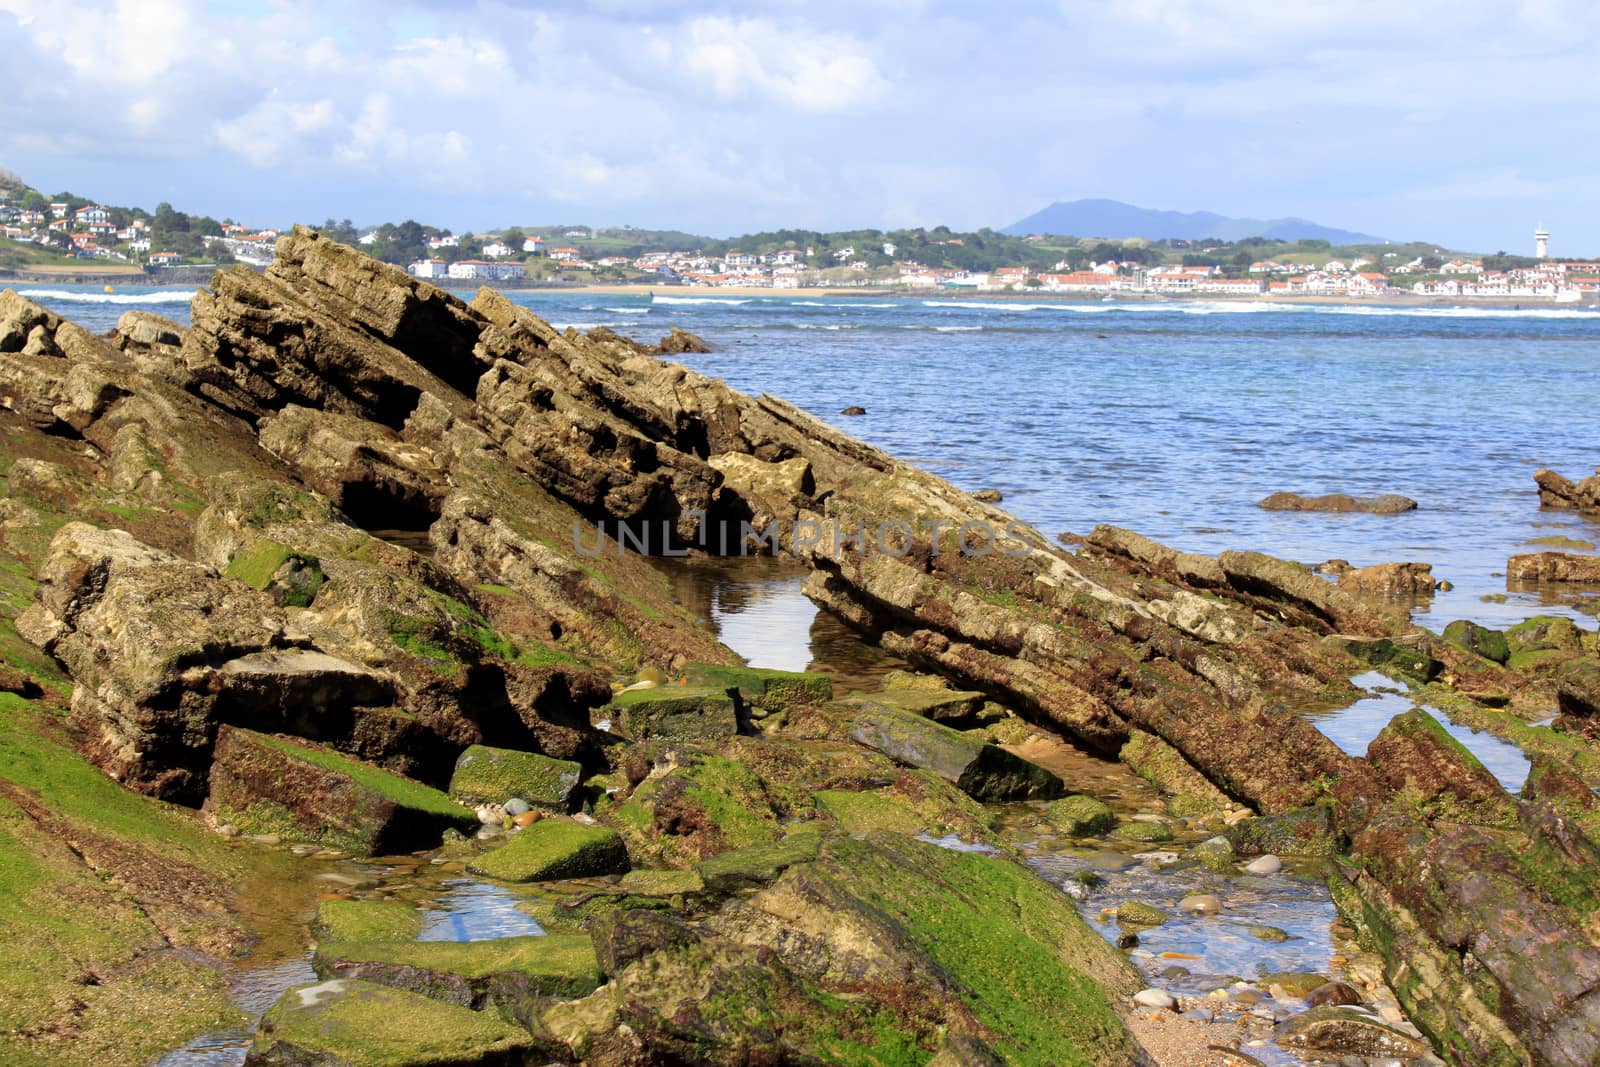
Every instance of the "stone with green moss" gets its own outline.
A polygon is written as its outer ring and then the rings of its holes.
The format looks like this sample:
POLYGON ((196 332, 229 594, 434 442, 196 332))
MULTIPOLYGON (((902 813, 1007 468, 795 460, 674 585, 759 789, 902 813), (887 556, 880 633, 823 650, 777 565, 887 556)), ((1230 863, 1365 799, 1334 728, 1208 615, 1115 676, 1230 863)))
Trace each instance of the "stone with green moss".
POLYGON ((519 798, 536 808, 563 813, 570 809, 574 793, 582 776, 582 767, 576 762, 555 759, 541 754, 474 744, 466 749, 457 760, 450 783, 449 796, 463 804, 502 803, 511 798, 519 798))
POLYGON ((704 752, 683 751, 669 771, 646 778, 625 801, 603 811, 604 821, 622 834, 635 861, 656 866, 690 866, 702 857, 731 849, 773 842, 781 835, 779 820, 764 780, 740 760, 704 752))
POLYGON ((1537 652, 1560 652, 1581 653, 1583 632, 1571 619, 1558 616, 1534 616, 1505 630, 1505 638, 1512 656, 1537 652))
POLYGON ((841 829, 849 833, 863 833, 876 828, 914 835, 925 831, 941 837, 952 833, 967 841, 998 846, 1001 842, 994 830, 995 819, 992 812, 953 785, 928 770, 905 771, 893 782, 882 788, 855 791, 845 790, 824 790, 813 795, 814 803, 841 829))
POLYGON ((1045 817, 1064 833, 1073 836, 1096 836, 1110 832, 1117 825, 1117 817, 1108 806, 1094 797, 1082 794, 1073 794, 1051 802, 1045 809, 1045 817))
POLYGON ((611 829, 563 819, 545 819, 518 832, 505 844, 472 860, 467 867, 473 873, 508 882, 545 881, 623 873, 628 870, 628 857, 622 839, 611 829))
POLYGON ((793 706, 821 703, 832 699, 833 687, 828 675, 811 672, 795 672, 765 668, 737 667, 709 664, 693 664, 687 669, 686 676, 691 685, 735 690, 744 704, 770 714, 786 710, 793 706))
POLYGON ((1233 808, 1231 801, 1175 749, 1157 736, 1141 730, 1133 730, 1118 757, 1135 772, 1157 787, 1168 799, 1168 809, 1172 815, 1187 818, 1219 814, 1233 808))
POLYGON ((242 581, 253 588, 269 593, 280 606, 309 607, 326 579, 318 559, 272 539, 261 539, 252 543, 234 558, 225 571, 225 576, 242 581))
POLYGON ((714 742, 733 736, 739 731, 733 687, 697 686, 660 686, 655 688, 629 691, 618 694, 602 713, 611 719, 613 730, 630 741, 654 739, 682 742, 714 742))
POLYGON ((1422 806, 1435 816, 1452 821, 1511 827, 1517 820, 1517 806, 1492 773, 1427 710, 1415 708, 1392 719, 1368 746, 1367 760, 1377 775, 1411 802, 1422 806))
POLYGON ((287 840, 311 842, 364 854, 407 851, 436 846, 447 829, 469 830, 477 824, 472 813, 437 790, 316 744, 224 726, 218 732, 205 807, 219 822, 230 823, 246 833, 273 833, 287 840))
POLYGON ((1225 835, 1241 855, 1271 854, 1280 856, 1325 857, 1336 853, 1338 840, 1330 810, 1326 807, 1313 805, 1277 814, 1248 819, 1229 829, 1225 835))
POLYGON ((822 945, 822 961, 834 950, 846 961, 861 941, 883 947, 879 959, 899 961, 884 968, 879 979, 901 996, 920 998, 927 1011, 974 1017, 1003 1061, 1017 1065, 1124 1064, 1137 1060, 1114 1005, 1143 986, 1141 979, 1122 955, 1084 924, 1070 898, 1023 866, 1006 858, 951 851, 898 834, 875 832, 861 838, 829 837, 816 862, 792 869, 749 904, 773 916, 799 916, 822 945), (948 974, 957 1004, 947 1005, 925 975, 948 974))
POLYGON ((522 1067, 534 1042, 527 1031, 492 1012, 475 1011, 405 990, 357 980, 337 979, 289 990, 263 1018, 247 1061, 256 1067, 522 1067))
POLYGON ((1447 625, 1442 635, 1446 641, 1462 649, 1499 664, 1505 664, 1510 657, 1511 651, 1506 634, 1467 620, 1456 620, 1447 625))
POLYGON ((902 763, 931 770, 979 800, 992 801, 1053 798, 1065 791, 1060 779, 1052 773, 987 741, 982 737, 957 731, 916 714, 864 699, 850 722, 851 738, 902 763))
POLYGON ((1303 999, 1308 993, 1329 981, 1327 976, 1315 973, 1303 972, 1273 972, 1262 975, 1257 984, 1264 988, 1277 986, 1290 996, 1303 999))
POLYGON ((1163 925, 1170 919, 1169 915, 1158 908, 1136 901, 1127 901, 1117 907, 1116 914, 1116 921, 1119 928, 1137 930, 1163 925))
POLYGON ((1171 841, 1174 835, 1171 829, 1165 823, 1134 821, 1120 824, 1112 832, 1112 836, 1125 840, 1144 843, 1157 843, 1171 841))
POLYGON ((986 695, 980 692, 920 687, 884 688, 864 698, 947 725, 974 724, 986 702, 986 695))
POLYGON ((1201 866, 1216 873, 1231 873, 1235 865, 1235 855, 1232 843, 1225 837, 1220 835, 1201 842, 1191 849, 1189 855, 1201 866))
POLYGON ((1250 936, 1262 941, 1270 943, 1279 943, 1289 940, 1291 935, 1280 928, 1268 925, 1260 924, 1249 926, 1246 931, 1250 936))
POLYGON ((328 942, 414 941, 422 930, 422 916, 417 908, 403 902, 348 899, 331 899, 320 902, 311 930, 316 940, 328 942))
POLYGON ((697 870, 707 889, 714 892, 726 892, 770 883, 789 867, 815 859, 824 837, 819 830, 805 829, 791 834, 774 843, 745 848, 723 853, 701 862, 697 870))
POLYGON ((638 869, 628 872, 618 883, 618 888, 631 895, 654 897, 668 897, 693 895, 704 891, 705 885, 698 872, 691 870, 638 869))
POLYGON ((589 994, 601 981, 592 940, 584 934, 549 934, 476 941, 382 941, 321 943, 312 961, 319 977, 361 980, 406 990, 464 1007, 479 1007, 487 1003, 512 1005, 533 995, 568 999, 589 994))

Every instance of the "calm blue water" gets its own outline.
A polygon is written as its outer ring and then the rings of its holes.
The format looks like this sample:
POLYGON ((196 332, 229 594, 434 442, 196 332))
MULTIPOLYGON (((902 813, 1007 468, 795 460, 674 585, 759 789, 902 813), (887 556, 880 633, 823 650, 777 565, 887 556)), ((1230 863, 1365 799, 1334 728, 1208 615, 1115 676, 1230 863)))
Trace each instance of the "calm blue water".
MULTIPOLYGON (((1600 465, 1600 312, 1575 308, 1389 308, 1225 303, 1033 303, 952 298, 723 297, 692 291, 630 296, 534 292, 511 295, 558 325, 607 326, 650 340, 684 325, 721 348, 685 361, 744 390, 772 392, 969 489, 999 488, 1008 508, 1048 533, 1085 532, 1101 521, 1127 526, 1182 549, 1205 552, 1247 547, 1309 562, 1338 557, 1359 565, 1394 560, 1423 560, 1456 585, 1416 617, 1432 627, 1461 616, 1501 626, 1572 595, 1517 591, 1502 605, 1480 598, 1506 592, 1503 564, 1532 538, 1557 534, 1600 542, 1600 525, 1538 508, 1531 473, 1542 465, 1579 477, 1600 465), (1301 492, 1404 493, 1422 502, 1418 512, 1392 517, 1266 513, 1253 502, 1278 489, 1301 492), (857 419, 836 414, 853 403, 869 411, 857 419)), ((66 289, 29 291, 44 304, 101 331, 129 307, 144 307, 183 320, 188 313, 185 291, 66 289)))

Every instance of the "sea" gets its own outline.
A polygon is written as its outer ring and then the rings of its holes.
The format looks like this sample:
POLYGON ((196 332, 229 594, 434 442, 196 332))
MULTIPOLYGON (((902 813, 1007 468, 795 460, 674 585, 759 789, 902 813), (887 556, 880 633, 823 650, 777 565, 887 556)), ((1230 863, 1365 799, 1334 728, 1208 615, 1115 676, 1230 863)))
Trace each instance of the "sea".
MULTIPOLYGON (((744 391, 774 393, 861 438, 971 490, 998 489, 1009 510, 1049 536, 1086 533, 1101 522, 1127 527, 1182 550, 1208 553, 1249 548, 1308 563, 1423 561, 1454 588, 1418 605, 1415 620, 1436 629, 1458 617, 1500 627, 1540 612, 1573 616, 1593 629, 1593 594, 1558 586, 1509 588, 1503 574, 1509 555, 1548 548, 1540 538, 1600 542, 1600 523, 1539 506, 1532 472, 1547 466, 1577 479, 1600 465, 1600 311, 1569 307, 1402 307, 1217 301, 1051 302, 935 294, 919 297, 785 295, 734 296, 699 290, 658 290, 625 295, 516 290, 507 295, 561 327, 607 327, 652 343, 675 326, 695 331, 717 350, 681 360, 744 391), (1420 502, 1416 511, 1386 516, 1265 511, 1255 502, 1275 491, 1406 495, 1420 502)), ((98 333, 132 307, 186 322, 192 290, 40 286, 23 293, 98 333)))

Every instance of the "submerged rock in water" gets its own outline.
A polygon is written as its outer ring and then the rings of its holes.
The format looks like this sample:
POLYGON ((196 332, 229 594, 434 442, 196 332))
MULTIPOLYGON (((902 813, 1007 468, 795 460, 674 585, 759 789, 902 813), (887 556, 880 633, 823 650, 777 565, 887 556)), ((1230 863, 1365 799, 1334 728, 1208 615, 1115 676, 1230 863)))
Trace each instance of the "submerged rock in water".
POLYGON ((1346 512, 1362 512, 1374 514, 1396 514, 1415 509, 1419 506, 1415 500, 1396 494, 1386 494, 1374 497, 1360 498, 1344 494, 1332 494, 1310 497, 1288 492, 1276 492, 1257 502, 1258 506, 1268 510, 1289 511, 1346 512))
POLYGON ((1560 552, 1542 552, 1511 556, 1506 565, 1507 580, 1514 581, 1550 582, 1591 584, 1600 582, 1600 556, 1584 555, 1560 552))
POLYGON ((1282 1047, 1336 1055, 1389 1056, 1410 1059, 1422 1056, 1430 1051, 1427 1045, 1414 1037, 1376 1020, 1336 1007, 1320 1007, 1292 1017, 1278 1027, 1274 1036, 1282 1047))
POLYGON ((1345 569, 1338 572, 1338 586, 1352 591, 1383 596, 1421 596, 1433 593, 1438 585, 1432 574, 1432 564, 1415 562, 1381 563, 1356 569, 1345 569))

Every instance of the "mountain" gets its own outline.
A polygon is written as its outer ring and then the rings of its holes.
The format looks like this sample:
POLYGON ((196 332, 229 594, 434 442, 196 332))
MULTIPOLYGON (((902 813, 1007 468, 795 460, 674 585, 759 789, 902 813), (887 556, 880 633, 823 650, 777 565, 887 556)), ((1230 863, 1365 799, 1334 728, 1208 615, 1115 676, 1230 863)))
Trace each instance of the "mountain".
POLYGON ((1009 235, 1048 234, 1118 238, 1140 237, 1154 240, 1173 238, 1194 240, 1216 238, 1230 241, 1255 236, 1284 240, 1323 239, 1334 245, 1381 243, 1387 239, 1325 226, 1302 219, 1290 218, 1266 220, 1228 217, 1211 212, 1182 212, 1147 209, 1108 199, 1082 199, 1068 202, 1057 202, 1001 231, 1009 235))

